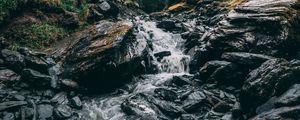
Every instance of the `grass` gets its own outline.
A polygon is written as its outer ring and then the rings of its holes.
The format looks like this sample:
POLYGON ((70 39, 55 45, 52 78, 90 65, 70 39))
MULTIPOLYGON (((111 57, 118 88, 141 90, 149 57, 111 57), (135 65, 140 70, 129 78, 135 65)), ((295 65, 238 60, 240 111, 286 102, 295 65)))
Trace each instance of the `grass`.
POLYGON ((59 27, 55 25, 47 24, 40 24, 42 25, 36 24, 32 24, 34 25, 27 25, 14 29, 14 28, 7 32, 2 35, 7 39, 11 41, 13 41, 10 46, 11 49, 14 49, 20 47, 28 47, 36 49, 44 49, 44 48, 49 46, 50 44, 55 42, 58 40, 64 38, 67 33, 64 29, 59 27))

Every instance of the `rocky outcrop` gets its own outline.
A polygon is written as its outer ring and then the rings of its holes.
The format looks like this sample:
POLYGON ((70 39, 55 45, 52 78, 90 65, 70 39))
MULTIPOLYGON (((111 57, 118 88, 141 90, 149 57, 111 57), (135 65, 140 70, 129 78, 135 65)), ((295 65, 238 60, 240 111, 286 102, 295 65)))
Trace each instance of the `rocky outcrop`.
POLYGON ((299 30, 297 29, 299 26, 299 8, 297 0, 269 0, 265 1, 259 0, 251 0, 238 5, 235 9, 228 13, 227 18, 220 22, 218 27, 214 30, 212 32, 209 38, 210 48, 219 50, 224 51, 247 51, 255 53, 261 53, 267 55, 285 57, 289 57, 296 54, 295 53, 298 49, 297 44, 299 44, 299 30))
POLYGON ((69 38, 63 40, 64 45, 59 45, 56 50, 54 47, 54 56, 63 56, 63 65, 65 69, 65 77, 73 79, 78 81, 82 85, 84 85, 88 88, 98 88, 104 91, 107 89, 113 89, 113 86, 117 86, 124 83, 128 78, 135 74, 143 71, 142 61, 147 60, 147 54, 148 46, 146 41, 137 41, 134 36, 133 33, 134 30, 132 25, 128 22, 123 21, 115 23, 106 21, 101 21, 100 23, 86 30, 76 33, 69 38))
POLYGON ((271 56, 276 57, 281 57, 290 58, 296 55, 296 54, 299 49, 300 48, 296 46, 299 44, 299 32, 300 32, 297 28, 299 27, 299 2, 296 0, 269 0, 265 1, 261 0, 248 0, 250 1, 245 1, 239 4, 229 12, 225 18, 221 21, 218 24, 214 29, 208 31, 206 35, 202 37, 201 42, 205 42, 199 47, 194 59, 198 59, 197 63, 191 63, 195 66, 203 65, 207 59, 213 59, 217 58, 224 52, 244 52, 257 53, 271 56))
POLYGON ((249 73, 248 77, 245 82, 243 86, 242 91, 240 95, 241 104, 244 108, 245 110, 257 107, 257 106, 262 104, 272 97, 274 96, 278 96, 282 94, 291 86, 297 82, 298 82, 300 71, 300 64, 299 60, 287 61, 283 59, 273 59, 268 61, 264 63, 258 68, 249 73), (248 102, 251 101, 250 103, 248 102))

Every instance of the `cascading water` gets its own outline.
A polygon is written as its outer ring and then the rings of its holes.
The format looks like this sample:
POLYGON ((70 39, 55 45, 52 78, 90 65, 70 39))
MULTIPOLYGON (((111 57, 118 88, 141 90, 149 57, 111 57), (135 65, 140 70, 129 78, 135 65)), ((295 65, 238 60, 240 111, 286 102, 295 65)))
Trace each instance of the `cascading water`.
MULTIPOLYGON (((143 75, 135 78, 132 82, 127 85, 127 89, 112 94, 95 97, 88 101, 84 101, 85 105, 84 109, 85 113, 80 114, 82 119, 95 120, 119 120, 126 119, 127 115, 122 111, 121 106, 122 102, 127 98, 135 94, 142 93, 153 93, 154 89, 162 86, 165 81, 170 80, 174 76, 188 75, 188 64, 190 57, 184 54, 182 47, 184 41, 179 34, 173 34, 162 30, 156 27, 156 23, 151 21, 142 20, 138 18, 134 21, 137 27, 136 39, 141 40, 146 40, 151 44, 152 48, 151 54, 154 59, 154 63, 157 67, 159 72, 157 74, 153 74, 143 75), (168 56, 166 56, 159 60, 154 57, 154 53, 167 52, 172 53, 168 56)), ((149 112, 153 112, 152 108, 147 108, 146 106, 140 105, 144 109, 149 112)))

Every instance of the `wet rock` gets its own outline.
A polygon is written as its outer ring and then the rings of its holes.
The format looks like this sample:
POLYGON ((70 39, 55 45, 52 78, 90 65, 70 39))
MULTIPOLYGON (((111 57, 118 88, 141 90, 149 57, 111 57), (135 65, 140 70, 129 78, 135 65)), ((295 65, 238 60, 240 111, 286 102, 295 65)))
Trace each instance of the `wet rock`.
POLYGON ((14 99, 20 101, 24 101, 25 99, 26 98, 22 95, 16 94, 17 95, 13 95, 14 99))
POLYGON ((32 118, 34 115, 36 111, 34 111, 34 109, 29 107, 23 106, 21 107, 21 111, 25 111, 24 112, 22 116, 26 116, 21 118, 29 119, 33 119, 32 118))
POLYGON ((59 105, 55 108, 54 109, 54 114, 57 119, 63 119, 70 118, 71 117, 73 113, 71 108, 67 105, 59 105))
POLYGON ((122 21, 116 23, 105 21, 101 21, 100 23, 85 30, 74 34, 73 37, 67 38, 61 42, 67 43, 63 45, 56 45, 60 47, 53 48, 54 55, 63 57, 64 61, 63 65, 65 77, 76 81, 81 86, 88 88, 89 92, 105 92, 110 91, 115 88, 122 85, 127 82, 132 75, 137 74, 143 71, 142 61, 147 60, 148 54, 148 46, 146 40, 136 40, 132 33, 132 26, 127 22, 122 21))
POLYGON ((109 1, 103 1, 99 3, 97 3, 95 8, 97 11, 105 16, 117 16, 119 13, 119 9, 113 2, 109 1))
POLYGON ((172 31, 176 29, 177 27, 175 22, 171 20, 164 20, 166 21, 162 21, 158 22, 157 26, 158 28, 162 28, 168 31, 172 31))
POLYGON ((154 90, 155 95, 160 98, 164 100, 171 101, 179 100, 178 99, 178 94, 177 96, 176 92, 173 91, 168 89, 162 88, 158 88, 154 90))
POLYGON ((70 102, 74 108, 81 109, 82 107, 82 103, 79 97, 77 96, 75 97, 73 97, 70 101, 70 102))
POLYGON ((215 112, 224 113, 229 112, 232 107, 227 103, 225 102, 220 102, 214 106, 213 109, 215 112))
POLYGON ((191 111, 192 111, 196 109, 202 105, 204 105, 205 107, 206 102, 205 104, 206 100, 206 96, 203 92, 199 91, 198 91, 191 93, 183 102, 183 109, 188 112, 191 111))
POLYGON ((27 104, 27 102, 25 101, 7 101, 9 102, 4 102, 0 103, 0 111, 1 111, 14 108, 17 107, 19 107, 27 104))
POLYGON ((149 103, 147 99, 147 96, 143 94, 136 94, 138 95, 134 95, 125 100, 121 105, 122 110, 127 114, 129 115, 133 115, 141 117, 141 119, 150 119, 157 120, 161 118, 165 118, 164 116, 156 106, 149 103))
MULTIPOLYGON (((216 82, 220 85, 233 86, 237 87, 241 87, 242 86, 244 81, 243 80, 246 75, 246 74, 245 70, 241 67, 233 63, 231 63, 226 65, 225 65, 218 68, 208 77, 207 81, 210 82, 216 82)), ((203 70, 202 73, 203 75, 203 70)))
POLYGON ((48 72, 51 77, 51 87, 53 88, 57 88, 58 87, 59 75, 61 75, 62 71, 62 69, 60 65, 58 64, 57 64, 53 66, 48 69, 48 72))
POLYGON ((227 53, 223 53, 222 55, 222 59, 224 59, 231 62, 251 68, 256 68, 258 67, 263 63, 268 60, 273 59, 275 58, 269 56, 258 54, 249 53, 241 52, 229 52, 227 53))
POLYGON ((197 120, 195 116, 191 114, 182 114, 180 118, 180 120, 197 120))
POLYGON ((300 61, 295 60, 289 61, 287 61, 283 59, 271 59, 273 60, 269 60, 264 63, 258 68, 249 73, 248 77, 243 86, 242 91, 240 95, 241 104, 244 110, 245 109, 250 108, 254 108, 262 104, 272 97, 274 96, 278 96, 285 92, 288 88, 298 80, 300 73, 300 61), (253 102, 248 102, 251 101, 253 102))
POLYGON ((171 54, 171 52, 169 51, 162 51, 164 52, 155 53, 154 56, 158 59, 156 60, 161 61, 164 57, 172 55, 171 54))
POLYGON ((275 102, 276 102, 278 98, 277 97, 274 97, 270 98, 267 102, 260 106, 256 108, 256 113, 258 114, 272 110, 274 107, 275 109, 275 102))
POLYGON ((23 78, 27 81, 32 85, 39 87, 51 87, 51 83, 52 79, 50 76, 42 74, 40 72, 30 69, 24 69, 22 73, 22 78, 23 78))
POLYGON ((0 81, 6 83, 16 82, 20 80, 20 76, 13 71, 8 69, 3 69, 5 70, 0 70, 0 81))
POLYGON ((2 119, 5 120, 15 120, 15 117, 13 113, 6 113, 8 112, 4 113, 4 115, 2 119))
POLYGON ((51 102, 58 104, 68 104, 69 102, 67 95, 67 93, 65 92, 61 92, 57 94, 51 99, 51 102))
POLYGON ((182 114, 186 112, 182 109, 182 108, 177 105, 170 102, 165 101, 153 98, 154 97, 149 97, 148 95, 148 101, 153 104, 157 106, 161 112, 168 116, 172 118, 176 118, 180 116, 182 114))
POLYGON ((53 113, 53 106, 52 106, 48 104, 41 104, 43 105, 38 105, 37 107, 38 119, 50 119, 52 117, 53 113))
POLYGON ((4 62, 5 60, 5 65, 13 70, 17 72, 20 72, 23 68, 25 65, 24 60, 24 56, 17 52, 5 49, 1 51, 1 57, 2 55, 4 62))
POLYGON ((31 54, 27 56, 25 56, 25 61, 27 69, 28 68, 30 68, 43 73, 45 74, 48 73, 48 69, 49 65, 45 61, 44 59, 38 57, 31 54))
POLYGON ((72 80, 65 79, 61 81, 63 87, 70 89, 79 89, 79 86, 77 82, 72 80))
POLYGON ((182 76, 175 76, 166 84, 170 85, 174 85, 173 84, 177 86, 182 86, 191 84, 192 83, 188 80, 189 79, 182 76))
POLYGON ((296 84, 294 85, 287 91, 279 97, 277 102, 275 104, 280 107, 281 106, 292 106, 300 104, 300 84, 296 84))
POLYGON ((300 41, 299 37, 299 26, 298 21, 299 21, 298 2, 294 0, 282 0, 278 1, 270 0, 263 1, 259 0, 250 0, 241 3, 227 14, 226 18, 218 23, 218 27, 213 30, 209 38, 209 42, 207 46, 212 49, 219 52, 230 51, 245 51, 253 53, 259 53, 272 56, 281 57, 289 57, 295 55, 295 52, 299 49, 298 45, 300 41))
POLYGON ((216 61, 211 61, 207 62, 204 66, 200 68, 199 75, 200 73, 200 78, 205 80, 209 78, 216 70, 217 69, 224 66, 228 66, 229 65, 233 63, 231 63, 226 61, 222 61, 214 60, 216 61))
POLYGON ((5 63, 3 59, 0 59, 0 67, 4 67, 5 65, 5 63))
POLYGON ((284 107, 276 109, 270 110, 272 111, 264 112, 258 115, 251 119, 252 120, 275 120, 292 119, 299 119, 300 117, 299 112, 300 114, 300 106, 296 106, 292 107, 284 107))

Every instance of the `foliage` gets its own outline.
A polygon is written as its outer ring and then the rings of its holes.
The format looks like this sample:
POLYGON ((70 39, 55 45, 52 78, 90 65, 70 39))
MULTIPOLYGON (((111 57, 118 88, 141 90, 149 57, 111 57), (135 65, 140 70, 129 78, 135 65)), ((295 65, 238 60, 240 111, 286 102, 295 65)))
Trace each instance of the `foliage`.
POLYGON ((39 24, 34 24, 32 25, 26 25, 22 27, 19 27, 15 29, 10 29, 10 31, 6 33, 3 34, 4 37, 14 43, 12 43, 13 47, 20 46, 30 47, 32 48, 41 49, 48 46, 49 45, 59 39, 62 39, 66 34, 65 30, 62 28, 55 26, 57 25, 45 24, 37 25, 39 24))
POLYGON ((0 0, 0 23, 7 17, 9 17, 10 10, 11 11, 18 9, 18 7, 19 5, 27 3, 27 0, 0 0))
POLYGON ((88 4, 87 4, 86 0, 61 0, 60 8, 61 7, 64 9, 68 11, 75 12, 82 16, 83 16, 85 12, 88 8, 88 4), (82 1, 82 3, 79 3, 79 1, 82 1))

